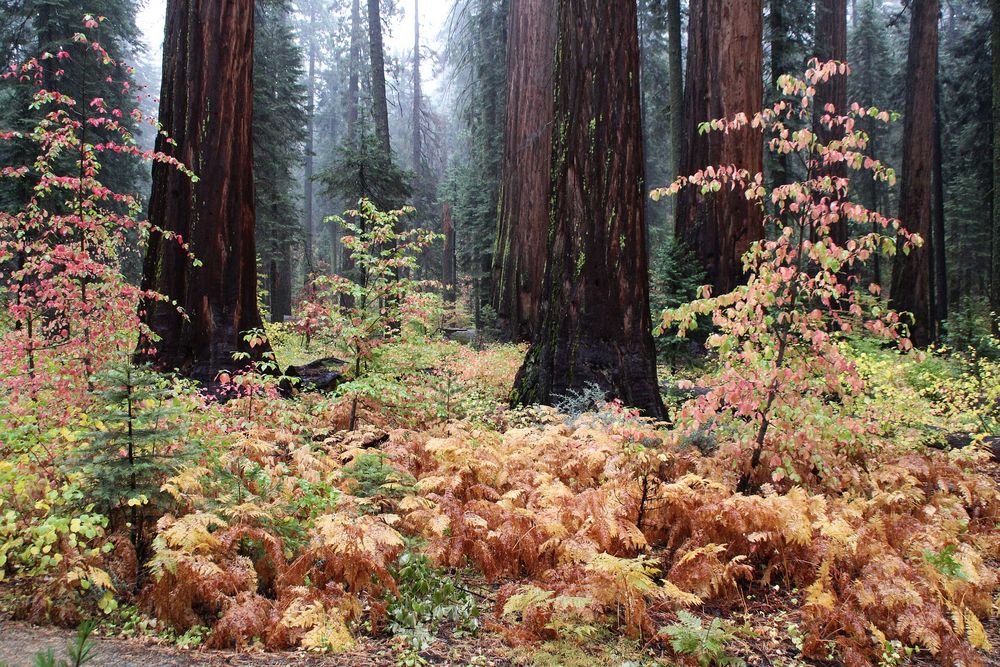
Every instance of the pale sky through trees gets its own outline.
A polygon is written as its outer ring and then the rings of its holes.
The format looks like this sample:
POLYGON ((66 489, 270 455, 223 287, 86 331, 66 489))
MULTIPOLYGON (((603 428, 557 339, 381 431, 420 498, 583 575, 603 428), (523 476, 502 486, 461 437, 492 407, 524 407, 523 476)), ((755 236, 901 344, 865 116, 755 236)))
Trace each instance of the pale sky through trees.
MULTIPOLYGON (((161 47, 163 35, 166 0, 148 0, 139 14, 138 25, 143 32, 149 49, 148 55, 149 59, 158 61, 161 56, 161 47)), ((402 18, 390 25, 385 37, 387 49, 390 53, 396 54, 412 49, 414 35, 413 14, 414 0, 399 0, 398 4, 402 11, 402 18)), ((425 43, 431 44, 437 41, 438 36, 445 24, 452 5, 451 0, 423 0, 420 4, 422 39, 425 43)))

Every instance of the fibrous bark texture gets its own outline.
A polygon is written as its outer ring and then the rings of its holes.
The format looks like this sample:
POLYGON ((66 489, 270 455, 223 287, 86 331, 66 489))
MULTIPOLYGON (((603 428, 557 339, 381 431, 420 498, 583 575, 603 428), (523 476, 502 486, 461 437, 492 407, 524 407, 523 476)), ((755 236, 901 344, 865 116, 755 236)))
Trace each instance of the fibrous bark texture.
MULTIPOLYGON (((931 238, 933 211, 933 193, 935 98, 937 65, 939 0, 912 0, 907 68, 906 95, 904 117, 902 169, 899 216, 904 226, 927 241, 931 238)), ((891 297, 893 307, 898 311, 912 313, 911 339, 916 346, 926 346, 932 338, 931 250, 926 244, 907 253, 898 252, 893 267, 891 297)))
POLYGON ((196 183, 169 165, 154 164, 150 222, 189 245, 190 254, 183 251, 178 241, 153 233, 145 260, 143 284, 176 303, 156 301, 144 304, 144 319, 160 340, 153 342, 152 354, 157 364, 202 381, 213 381, 219 371, 248 363, 233 360, 233 352, 263 353, 261 345, 251 349, 243 340, 244 332, 262 327, 256 299, 255 199, 252 143, 254 4, 221 0, 170 0, 167 9, 163 72, 159 119, 175 145, 159 135, 156 148, 179 159, 194 170, 200 179, 196 183))
MULTIPOLYGON (((847 62, 847 0, 816 0, 816 57, 821 61, 847 62)), ((814 130, 820 142, 826 144, 842 140, 844 136, 843 127, 821 121, 827 113, 828 104, 834 107, 833 116, 846 114, 848 99, 847 76, 835 76, 816 85, 814 130)), ((849 232, 846 217, 831 224, 831 239, 841 247, 847 243, 849 232)), ((822 171, 814 175, 842 178, 847 176, 846 162, 817 167, 822 171)))
MULTIPOLYGON (((749 128, 734 132, 698 132, 698 124, 716 118, 732 117, 741 112, 751 117, 761 109, 763 102, 762 66, 762 0, 691 0, 689 14, 688 57, 684 109, 686 129, 682 174, 692 174, 710 165, 733 164, 754 174, 763 170, 762 137, 760 131, 749 128)), ((742 279, 742 257, 752 243, 763 238, 762 214, 759 208, 748 201, 740 189, 703 196, 694 188, 688 188, 679 196, 676 235, 694 251, 705 269, 708 281, 718 293, 731 291, 742 279)))
POLYGON ((648 297, 648 272, 644 218, 642 124, 639 82, 639 47, 635 1, 608 3, 604 0, 559 0, 554 112, 551 204, 544 289, 539 328, 515 383, 514 400, 520 403, 548 403, 593 384, 651 416, 663 417, 664 410, 658 390, 648 297))
POLYGON ((552 137, 554 70, 557 7, 553 3, 534 0, 511 0, 508 31, 506 126, 498 239, 494 255, 492 304, 497 313, 499 327, 508 340, 531 340, 536 328, 545 267, 545 255, 548 229, 552 137))

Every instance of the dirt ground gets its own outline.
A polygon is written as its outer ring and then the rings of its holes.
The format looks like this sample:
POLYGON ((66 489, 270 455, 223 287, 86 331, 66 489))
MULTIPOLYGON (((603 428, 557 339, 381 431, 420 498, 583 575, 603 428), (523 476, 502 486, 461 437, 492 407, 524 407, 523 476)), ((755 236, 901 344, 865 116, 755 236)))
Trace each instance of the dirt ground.
MULTIPOLYGON (((317 656, 304 653, 240 653, 198 650, 185 651, 173 647, 161 646, 141 640, 98 638, 95 657, 86 667, 384 667, 395 667, 396 660, 389 644, 382 642, 365 642, 349 653, 333 656, 317 656)), ((0 667, 35 667, 34 657, 37 652, 52 648, 58 657, 66 658, 66 646, 76 635, 73 631, 9 621, 0 621, 0 667)), ((506 667, 512 664, 497 645, 481 641, 440 642, 423 654, 431 664, 463 666, 471 664, 487 667, 506 667)))

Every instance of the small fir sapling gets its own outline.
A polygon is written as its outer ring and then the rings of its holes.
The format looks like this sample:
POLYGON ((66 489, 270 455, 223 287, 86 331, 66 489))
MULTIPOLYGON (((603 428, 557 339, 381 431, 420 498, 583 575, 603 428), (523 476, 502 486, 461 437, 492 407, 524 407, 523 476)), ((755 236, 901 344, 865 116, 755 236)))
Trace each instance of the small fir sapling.
POLYGON ((86 498, 109 517, 112 531, 127 527, 132 544, 141 555, 146 547, 146 532, 171 506, 170 496, 161 490, 161 485, 193 455, 193 446, 188 440, 176 387, 170 379, 126 359, 110 365, 94 378, 96 403, 100 407, 86 442, 78 451, 76 463, 82 466, 87 481, 85 489, 86 498))
MULTIPOLYGON (((661 315, 665 310, 676 308, 697 298, 706 275, 693 252, 680 240, 674 237, 669 237, 658 244, 652 255, 650 263, 650 306, 654 322, 660 319, 661 315)), ((676 331, 664 329, 659 331, 655 341, 659 356, 673 362, 679 355, 684 346, 689 342, 687 337, 676 335, 676 331)))
POLYGON ((69 660, 57 659, 52 648, 36 653, 34 659, 34 667, 82 667, 96 659, 96 643, 92 637, 98 625, 95 621, 89 620, 81 623, 73 640, 67 645, 66 650, 69 660))

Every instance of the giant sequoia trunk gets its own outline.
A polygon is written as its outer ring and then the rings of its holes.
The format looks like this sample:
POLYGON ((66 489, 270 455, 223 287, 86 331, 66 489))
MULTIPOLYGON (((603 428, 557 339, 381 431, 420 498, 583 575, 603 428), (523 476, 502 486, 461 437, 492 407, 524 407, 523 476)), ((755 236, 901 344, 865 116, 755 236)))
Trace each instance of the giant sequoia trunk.
MULTIPOLYGON (((699 134, 697 125, 711 119, 733 116, 743 111, 750 118, 761 109, 763 102, 762 69, 762 0, 690 0, 687 71, 684 108, 686 144, 683 173, 691 174, 709 165, 733 164, 753 174, 763 170, 762 137, 760 131, 749 129, 728 133, 714 132, 699 134)), ((705 268, 708 280, 718 293, 731 291, 742 279, 742 257, 752 243, 763 238, 762 212, 750 203, 739 189, 703 196, 694 188, 688 188, 679 196, 676 235, 692 248, 705 268)))
MULTIPOLYGON (((835 60, 841 62, 847 62, 847 0, 817 0, 816 5, 816 57, 822 61, 835 60)), ((847 112, 848 97, 847 76, 836 76, 816 85, 814 129, 820 142, 824 144, 842 140, 844 136, 844 128, 822 122, 822 118, 827 112, 827 106, 832 105, 835 109, 832 115, 841 115, 847 112)), ((849 231, 846 218, 842 218, 831 225, 831 236, 834 242, 843 247, 847 242, 849 231)), ((833 165, 817 165, 817 176, 829 176, 833 178, 843 178, 847 176, 846 162, 833 165)))
POLYGON ((150 222, 189 244, 190 255, 184 252, 176 241, 155 233, 151 238, 144 265, 143 287, 156 290, 184 309, 184 316, 169 302, 155 301, 144 304, 144 319, 158 338, 150 352, 160 368, 175 369, 200 381, 213 381, 220 370, 247 363, 233 361, 233 352, 263 353, 261 346, 251 349, 243 340, 243 333, 263 326, 256 299, 255 201, 252 130, 252 75, 254 36, 254 4, 219 0, 169 0, 167 10, 159 120, 175 145, 158 135, 156 148, 191 166, 201 179, 196 183, 170 166, 154 163, 150 222))
POLYGON ((557 9, 553 3, 534 0, 511 0, 508 28, 506 127, 499 226, 494 256, 492 304, 498 316, 498 324, 505 337, 511 340, 531 340, 538 325, 537 318, 544 276, 546 244, 548 231, 553 105, 553 75, 557 9))
POLYGON ((517 377, 513 397, 518 403, 550 403, 572 391, 580 391, 592 383, 651 416, 663 417, 664 410, 658 390, 648 297, 648 271, 644 220, 643 163, 637 18, 635 1, 608 3, 604 0, 560 0, 558 4, 551 204, 544 291, 538 331, 517 377))
MULTIPOLYGON (((918 233, 926 242, 931 239, 933 212, 933 185, 935 97, 938 47, 939 0, 913 0, 910 5, 912 10, 907 67, 903 139, 902 176, 899 214, 903 224, 910 232, 918 233)), ((898 252, 893 267, 891 297, 893 307, 898 311, 912 313, 911 339, 916 346, 924 346, 931 342, 933 323, 931 286, 931 249, 926 245, 913 249, 907 254, 898 252)))

